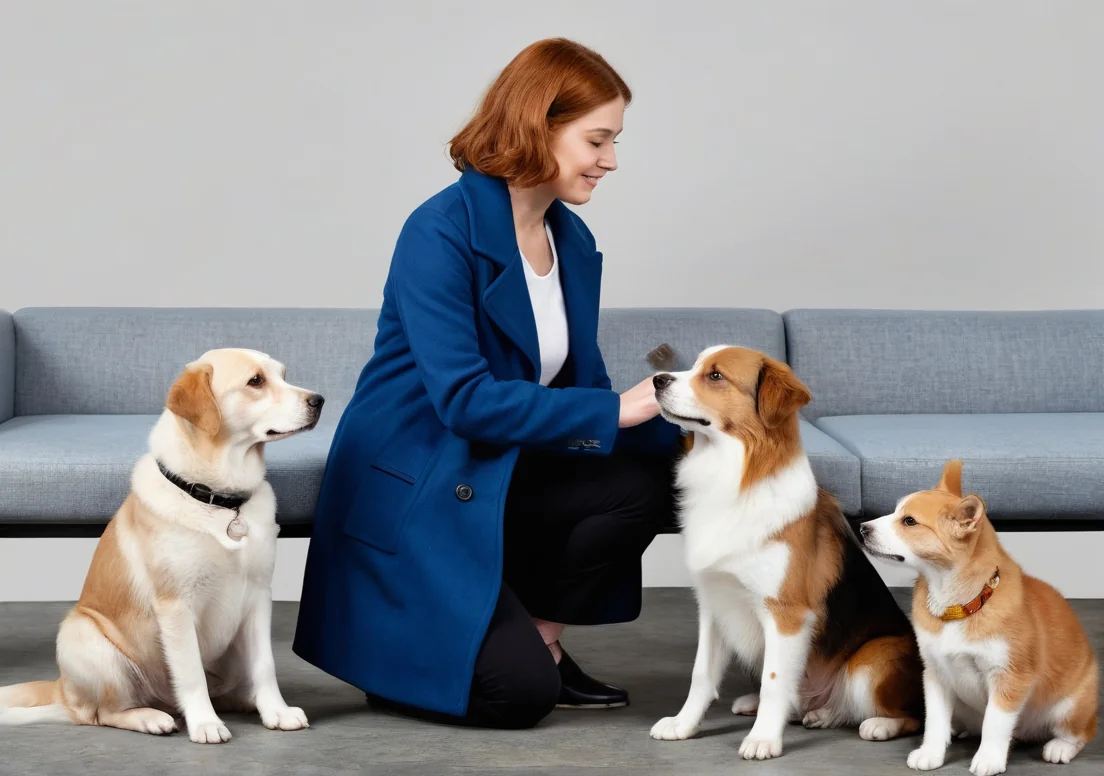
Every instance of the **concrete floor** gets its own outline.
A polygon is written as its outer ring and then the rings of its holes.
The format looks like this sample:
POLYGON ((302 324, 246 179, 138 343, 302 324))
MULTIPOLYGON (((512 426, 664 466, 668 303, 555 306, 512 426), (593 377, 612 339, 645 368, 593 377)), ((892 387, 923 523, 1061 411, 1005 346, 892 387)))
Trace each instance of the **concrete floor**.
MULTIPOLYGON (((304 663, 289 651, 296 605, 277 604, 274 633, 279 678, 288 703, 303 707, 313 727, 303 732, 266 731, 254 715, 224 715, 234 739, 221 746, 198 746, 179 733, 166 739, 110 729, 48 725, 0 728, 0 776, 63 776, 67 774, 266 774, 503 774, 683 774, 699 776, 737 772, 760 774, 908 774, 905 757, 919 742, 918 736, 881 743, 863 742, 854 730, 808 731, 796 725, 786 729, 784 756, 769 762, 744 762, 737 755, 739 744, 753 720, 729 714, 732 697, 752 690, 749 680, 732 671, 697 738, 683 742, 654 742, 647 733, 658 718, 676 713, 684 699, 695 649, 696 625, 693 598, 687 589, 647 589, 643 616, 632 624, 569 631, 563 643, 587 670, 630 689, 632 703, 628 708, 600 711, 556 711, 535 730, 514 732, 461 729, 408 720, 368 710, 361 693, 304 663)), ((56 624, 67 607, 63 604, 0 604, 0 685, 56 676, 52 655, 56 624)), ((1041 745, 1014 749, 1008 774, 1054 773, 1069 776, 1104 773, 1104 738, 1101 734, 1069 766, 1051 766, 1041 761, 1041 745)), ((1099 654, 1104 654, 1104 600, 1074 602, 1099 654)), ((953 743, 940 774, 968 774, 977 738, 953 743)), ((902 602, 909 593, 897 590, 902 602)))

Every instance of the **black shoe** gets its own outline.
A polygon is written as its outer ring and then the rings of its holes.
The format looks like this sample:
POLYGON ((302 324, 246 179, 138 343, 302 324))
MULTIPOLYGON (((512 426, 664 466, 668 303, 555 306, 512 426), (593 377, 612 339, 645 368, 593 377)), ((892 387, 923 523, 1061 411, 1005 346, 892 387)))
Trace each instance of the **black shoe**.
POLYGON ((626 690, 597 681, 585 673, 561 647, 562 655, 558 665, 561 682, 561 691, 555 708, 596 709, 628 706, 628 696, 626 690))

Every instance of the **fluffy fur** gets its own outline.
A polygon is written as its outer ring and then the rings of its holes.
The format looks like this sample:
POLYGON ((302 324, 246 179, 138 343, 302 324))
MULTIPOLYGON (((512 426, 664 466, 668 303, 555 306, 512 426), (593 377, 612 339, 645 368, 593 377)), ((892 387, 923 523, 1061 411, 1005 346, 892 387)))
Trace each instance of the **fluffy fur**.
POLYGON ((1054 587, 1029 575, 1004 551, 988 518, 983 500, 977 494, 961 495, 962 461, 948 461, 936 489, 914 493, 900 500, 893 513, 865 523, 860 527, 868 551, 917 570, 912 612, 924 664, 926 715, 923 744, 908 756, 908 767, 925 771, 942 766, 953 730, 982 735, 970 773, 987 776, 1005 771, 1011 740, 1031 741, 1046 740, 1042 756, 1049 763, 1067 763, 1077 755, 1097 730, 1099 666, 1088 638, 1070 605, 1054 587), (949 607, 968 603, 978 595, 996 571, 1000 578, 991 596, 979 611, 962 619, 945 621, 941 617, 949 607))
POLYGON ((739 752, 746 760, 779 757, 786 721, 801 721, 808 727, 858 726, 864 740, 885 740, 917 730, 922 712, 921 666, 911 626, 856 541, 834 497, 818 486, 801 444, 798 411, 812 396, 787 365, 755 351, 730 346, 704 350, 690 370, 658 374, 654 380, 662 416, 692 432, 693 442, 677 467, 682 535, 699 609, 699 640, 688 696, 678 715, 658 720, 650 734, 658 740, 685 739, 694 736, 732 657, 760 676, 760 694, 738 698, 731 709, 738 714, 756 714, 756 719, 739 752))
POLYGON ((132 469, 131 491, 99 539, 79 600, 60 625, 56 645, 59 679, 0 688, 0 724, 51 721, 108 726, 156 735, 176 730, 175 712, 181 712, 192 742, 220 744, 232 736, 215 711, 258 711, 265 727, 293 730, 309 726, 302 709, 287 706, 278 688, 270 640, 272 578, 277 535, 275 494, 265 478, 264 445, 312 428, 319 419, 323 397, 285 382, 285 366, 261 353, 236 348, 208 352, 185 369, 169 391, 165 409, 149 434, 149 450, 132 469), (248 494, 232 530, 233 510, 196 501, 163 475, 157 461, 186 481, 201 483, 215 491, 248 494))

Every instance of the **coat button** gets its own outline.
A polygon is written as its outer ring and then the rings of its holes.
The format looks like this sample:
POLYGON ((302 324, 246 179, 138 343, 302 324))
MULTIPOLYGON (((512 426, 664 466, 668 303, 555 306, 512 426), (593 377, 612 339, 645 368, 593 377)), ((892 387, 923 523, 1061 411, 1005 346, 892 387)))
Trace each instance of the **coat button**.
POLYGON ((473 495, 473 490, 468 484, 461 484, 456 487, 455 493, 457 498, 462 501, 469 501, 473 495))

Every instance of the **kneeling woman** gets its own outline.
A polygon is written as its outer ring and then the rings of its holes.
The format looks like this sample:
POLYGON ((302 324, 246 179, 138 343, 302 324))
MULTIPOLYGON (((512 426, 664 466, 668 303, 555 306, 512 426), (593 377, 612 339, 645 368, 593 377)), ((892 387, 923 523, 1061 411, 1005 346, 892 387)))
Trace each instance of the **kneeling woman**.
POLYGON ((613 707, 627 704, 627 692, 587 676, 559 642, 564 626, 626 622, 640 612, 640 556, 672 512, 670 461, 679 431, 659 417, 650 377, 620 395, 612 390, 597 342, 602 257, 584 222, 564 205, 586 204, 602 177, 616 169, 614 146, 632 93, 599 54, 559 38, 536 43, 521 52, 497 78, 472 121, 451 141, 450 152, 461 178, 417 207, 400 232, 386 282, 376 344, 333 439, 310 544, 294 650, 302 658, 400 712, 446 722, 497 727, 532 727, 555 707, 613 707))

